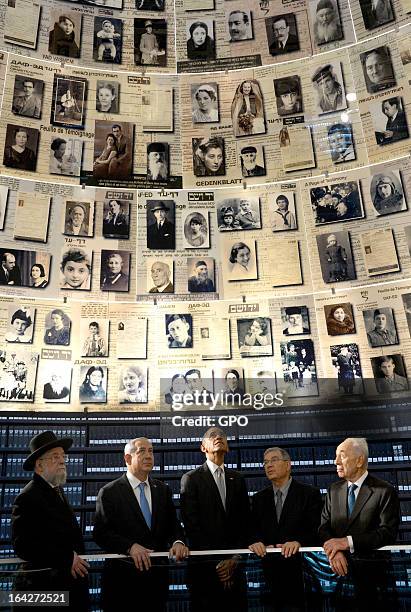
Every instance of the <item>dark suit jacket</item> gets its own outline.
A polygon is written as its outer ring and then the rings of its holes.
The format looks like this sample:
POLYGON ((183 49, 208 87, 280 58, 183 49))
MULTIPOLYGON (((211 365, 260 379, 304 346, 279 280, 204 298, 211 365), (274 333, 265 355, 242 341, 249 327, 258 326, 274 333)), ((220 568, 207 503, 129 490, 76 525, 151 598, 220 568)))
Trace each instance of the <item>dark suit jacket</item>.
POLYGON ((58 569, 70 570, 73 559, 73 550, 80 554, 84 549, 81 531, 74 514, 68 503, 60 499, 58 495, 53 489, 41 476, 34 474, 32 479, 24 488, 15 500, 12 511, 12 541, 16 554, 23 559, 29 561, 32 568, 50 567, 58 569))
POLYGON ((391 484, 368 474, 360 490, 351 517, 348 519, 347 502, 347 482, 343 480, 332 484, 328 491, 322 513, 319 535, 322 542, 334 537, 341 537, 352 536, 355 553, 363 553, 377 548, 395 543, 400 519, 399 514, 399 501, 397 493, 391 484))
POLYGON ((280 48, 278 42, 275 40, 269 47, 269 53, 274 56, 276 55, 285 54, 296 51, 300 49, 299 41, 297 36, 290 34, 288 37, 285 48, 284 49, 280 48))
POLYGON ((147 226, 147 248, 152 249, 167 249, 171 250, 175 249, 175 225, 166 219, 159 230, 156 222, 147 226))
POLYGON ((177 540, 184 540, 181 526, 177 519, 171 491, 167 485, 155 479, 149 479, 152 499, 152 525, 151 529, 147 526, 138 502, 125 473, 124 475, 106 485, 98 492, 93 538, 104 551, 112 553, 125 554, 135 542, 154 551, 165 551, 177 540))
POLYGON ((360 5, 364 22, 365 29, 372 29, 394 20, 394 17, 390 0, 380 0, 377 5, 377 10, 374 10, 372 6, 372 0, 360 0, 360 5))
MULTIPOLYGON (((174 287, 172 283, 170 282, 161 293, 174 293, 174 287)), ((159 293, 158 288, 156 287, 154 287, 149 290, 149 293, 159 293)))
POLYGON ((252 523, 254 531, 254 542, 261 541, 266 545, 282 543, 289 541, 298 541, 303 546, 315 546, 319 543, 318 530, 320 522, 322 503, 321 494, 319 490, 311 486, 292 479, 288 493, 284 503, 279 523, 276 518, 274 489, 271 485, 254 495, 251 500, 252 504, 252 523))
POLYGON ((398 141, 403 139, 408 138, 409 134, 406 117, 403 111, 399 110, 394 120, 389 119, 387 120, 386 129, 393 132, 393 136, 389 139, 389 143, 390 142, 398 141))
POLYGON ((0 285, 7 285, 7 284, 12 282, 13 280, 13 285, 16 286, 21 286, 21 277, 20 268, 16 265, 13 270, 12 269, 10 273, 9 271, 9 277, 7 281, 6 278, 5 272, 1 264, 0 262, 0 285))
POLYGON ((249 532, 250 522, 250 514, 248 496, 245 483, 240 473, 225 467, 226 499, 226 511, 224 509, 216 483, 206 463, 201 466, 183 475, 181 482, 181 510, 184 527, 192 549, 214 549, 237 548, 248 546, 252 539, 249 532))

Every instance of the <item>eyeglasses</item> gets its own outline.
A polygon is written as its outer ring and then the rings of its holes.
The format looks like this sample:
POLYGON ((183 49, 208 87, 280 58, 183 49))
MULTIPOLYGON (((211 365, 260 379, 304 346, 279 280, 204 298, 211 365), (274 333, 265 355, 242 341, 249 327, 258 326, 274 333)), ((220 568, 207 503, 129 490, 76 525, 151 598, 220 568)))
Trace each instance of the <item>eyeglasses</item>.
POLYGON ((286 26, 283 26, 279 27, 275 27, 273 28, 274 32, 283 32, 287 30, 287 27, 286 26))
POLYGON ((284 459, 275 457, 276 458, 268 459, 270 460, 265 460, 263 461, 263 465, 265 466, 273 464, 275 464, 280 461, 288 461, 288 459, 284 459))

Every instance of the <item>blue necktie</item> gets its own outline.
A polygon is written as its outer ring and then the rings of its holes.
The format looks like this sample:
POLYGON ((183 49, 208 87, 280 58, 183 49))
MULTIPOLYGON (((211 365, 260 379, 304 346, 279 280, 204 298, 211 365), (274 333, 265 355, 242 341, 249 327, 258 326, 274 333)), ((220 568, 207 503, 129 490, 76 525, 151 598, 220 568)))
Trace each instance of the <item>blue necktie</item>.
POLYGON ((145 488, 146 484, 145 482, 141 482, 138 486, 140 490, 140 507, 145 520, 150 530, 151 528, 151 513, 150 509, 145 493, 145 488))
POLYGON ((348 489, 348 516, 350 517, 353 511, 356 499, 355 496, 355 490, 358 488, 356 484, 351 484, 348 489))

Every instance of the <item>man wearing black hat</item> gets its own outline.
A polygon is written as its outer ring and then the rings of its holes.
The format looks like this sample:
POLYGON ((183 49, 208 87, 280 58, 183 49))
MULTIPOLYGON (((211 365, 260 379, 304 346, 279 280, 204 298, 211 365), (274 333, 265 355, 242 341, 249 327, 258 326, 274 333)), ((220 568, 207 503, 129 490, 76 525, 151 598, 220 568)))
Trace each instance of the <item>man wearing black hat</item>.
POLYGON ((147 249, 160 249, 175 250, 175 225, 167 219, 167 213, 170 209, 163 201, 154 201, 151 210, 155 218, 155 222, 148 224, 147 231, 147 249))
POLYGON ((242 173, 244 177, 253 176, 264 176, 266 173, 265 168, 261 166, 256 163, 257 149, 253 146, 246 146, 241 149, 240 153, 242 173))
POLYGON ((339 110, 346 108, 345 97, 343 94, 342 88, 335 75, 332 64, 319 67, 312 76, 312 82, 316 85, 318 96, 318 107, 321 109, 322 113, 326 113, 339 110))
POLYGON ((288 323, 287 327, 283 329, 283 335, 289 336, 291 335, 309 334, 309 329, 303 325, 303 318, 301 310, 301 307, 287 307, 284 309, 287 319, 288 323))
POLYGON ((69 591, 70 607, 65 609, 75 612, 86 612, 88 608, 88 590, 87 585, 88 563, 78 555, 85 549, 80 528, 61 487, 66 481, 66 452, 72 446, 73 440, 69 438, 58 439, 52 431, 45 431, 35 436, 30 442, 29 447, 31 453, 23 463, 23 470, 34 471, 33 478, 17 496, 12 509, 12 541, 16 554, 27 562, 24 570, 37 570, 43 568, 52 568, 42 572, 37 572, 16 578, 15 588, 28 590, 69 591))
POLYGON ((166 180, 168 177, 168 167, 166 161, 166 155, 167 143, 149 143, 147 146, 147 179, 151 181, 162 180, 166 180))
POLYGON ((343 39, 343 34, 337 8, 331 0, 319 0, 319 1, 316 7, 316 15, 313 29, 314 33, 314 38, 317 45, 321 45, 338 40, 343 39))
POLYGON ((296 76, 279 79, 274 81, 275 91, 277 102, 277 108, 279 116, 286 116, 302 112, 301 88, 299 76, 295 75, 296 76))

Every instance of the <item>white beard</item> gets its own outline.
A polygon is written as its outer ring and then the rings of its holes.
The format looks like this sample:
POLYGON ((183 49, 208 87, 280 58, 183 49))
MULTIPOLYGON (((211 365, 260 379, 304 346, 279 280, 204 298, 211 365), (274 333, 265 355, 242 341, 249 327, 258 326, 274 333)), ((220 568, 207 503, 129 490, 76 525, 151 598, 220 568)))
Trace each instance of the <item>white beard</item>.
POLYGON ((149 173, 150 173, 153 180, 157 180, 159 178, 165 178, 164 166, 163 162, 159 161, 160 162, 150 162, 149 165, 149 173))
POLYGON ((335 20, 329 24, 324 26, 318 23, 316 27, 317 31, 317 35, 320 40, 324 39, 325 41, 334 40, 337 35, 338 25, 338 21, 335 20))
POLYGON ((62 391, 64 386, 63 383, 60 383, 56 384, 52 382, 50 383, 52 388, 52 389, 55 394, 60 394, 62 391))

